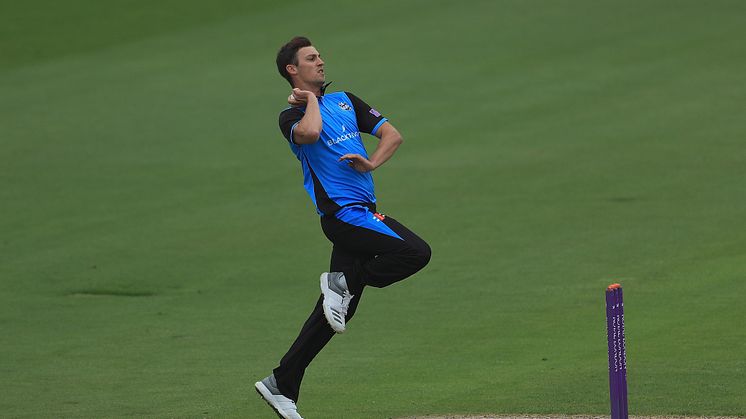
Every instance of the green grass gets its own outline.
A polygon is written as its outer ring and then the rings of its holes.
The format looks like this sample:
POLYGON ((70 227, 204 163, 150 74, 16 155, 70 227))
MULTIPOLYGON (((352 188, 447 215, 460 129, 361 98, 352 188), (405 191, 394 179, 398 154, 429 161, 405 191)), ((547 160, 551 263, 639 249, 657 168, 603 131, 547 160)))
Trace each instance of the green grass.
POLYGON ((0 12, 0 417, 270 417, 269 411, 253 393, 253 382, 269 373, 294 338, 317 297, 316 276, 327 267, 330 248, 302 186, 299 169, 276 125, 289 89, 273 68, 276 49, 294 34, 307 34, 323 53, 333 88, 353 91, 386 114, 406 138, 396 157, 375 173, 380 208, 420 233, 434 248, 431 265, 412 279, 383 290, 368 290, 348 333, 334 338, 307 371, 299 407, 307 418, 378 418, 441 413, 608 413, 603 288, 619 280, 625 287, 630 405, 632 414, 746 415, 746 310, 742 301, 746 288, 746 121, 745 3, 737 1, 608 1, 334 2, 147 2, 135 0, 103 6, 93 1, 7 3, 0 12))

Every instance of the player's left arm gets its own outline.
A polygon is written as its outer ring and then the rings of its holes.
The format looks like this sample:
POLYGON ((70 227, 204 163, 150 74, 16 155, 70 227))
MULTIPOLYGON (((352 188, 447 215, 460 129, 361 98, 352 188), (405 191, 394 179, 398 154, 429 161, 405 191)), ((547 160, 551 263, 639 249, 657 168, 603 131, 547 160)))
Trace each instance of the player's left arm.
POLYGON ((341 157, 339 161, 346 160, 351 167, 360 172, 368 172, 374 170, 391 158, 403 140, 401 135, 395 127, 389 123, 386 118, 360 98, 349 92, 345 92, 351 103, 354 110, 358 126, 361 132, 369 133, 375 136, 380 140, 374 153, 367 158, 359 154, 346 154, 341 157))

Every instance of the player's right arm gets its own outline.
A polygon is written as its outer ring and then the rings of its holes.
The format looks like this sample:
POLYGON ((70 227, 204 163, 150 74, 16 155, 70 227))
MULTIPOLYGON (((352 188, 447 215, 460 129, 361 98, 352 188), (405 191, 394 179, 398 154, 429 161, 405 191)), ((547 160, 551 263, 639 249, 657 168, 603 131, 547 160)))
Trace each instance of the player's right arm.
POLYGON ((292 141, 297 144, 311 144, 317 141, 320 135, 323 125, 317 98, 312 92, 295 88, 288 99, 288 103, 294 106, 301 106, 305 105, 306 109, 304 115, 292 130, 292 141))

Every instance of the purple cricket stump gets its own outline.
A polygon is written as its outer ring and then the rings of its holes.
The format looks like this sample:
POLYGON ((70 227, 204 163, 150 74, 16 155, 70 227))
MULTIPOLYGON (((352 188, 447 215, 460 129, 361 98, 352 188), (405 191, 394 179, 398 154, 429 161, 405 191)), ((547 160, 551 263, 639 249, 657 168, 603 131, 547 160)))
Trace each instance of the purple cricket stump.
POLYGON ((621 287, 618 290, 618 312, 620 359, 620 391, 620 412, 621 418, 627 419, 628 417, 627 386, 626 350, 626 344, 624 320, 624 314, 623 291, 621 287))
POLYGON ((609 387, 611 407, 611 419, 619 419, 618 405, 617 401, 619 391, 616 376, 617 375, 615 366, 616 358, 615 336, 614 338, 615 330, 615 293, 611 290, 607 288, 606 295, 606 319, 608 347, 608 361, 609 383, 609 387))
POLYGON ((627 402, 626 361, 624 330, 623 299, 621 286, 618 284, 612 284, 606 290, 607 331, 608 349, 610 393, 611 415, 611 419, 628 419, 627 402))

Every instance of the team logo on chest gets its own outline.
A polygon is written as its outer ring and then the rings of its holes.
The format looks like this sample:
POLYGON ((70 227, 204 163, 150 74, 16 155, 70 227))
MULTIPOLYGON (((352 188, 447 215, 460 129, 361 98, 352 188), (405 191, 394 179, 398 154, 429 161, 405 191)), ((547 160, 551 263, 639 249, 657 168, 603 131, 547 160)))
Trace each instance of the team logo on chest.
POLYGON ((342 101, 340 101, 339 103, 338 101, 338 106, 343 110, 348 111, 353 109, 346 103, 342 101))

